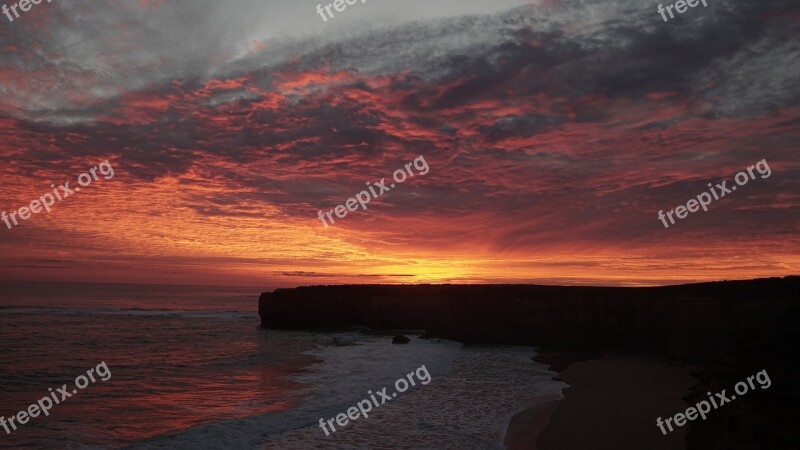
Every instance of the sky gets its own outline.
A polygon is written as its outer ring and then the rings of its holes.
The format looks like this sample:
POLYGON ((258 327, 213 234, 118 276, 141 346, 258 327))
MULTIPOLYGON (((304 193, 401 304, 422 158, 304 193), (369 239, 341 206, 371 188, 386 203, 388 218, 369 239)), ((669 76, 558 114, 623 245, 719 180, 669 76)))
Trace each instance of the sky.
POLYGON ((377 0, 358 2, 324 22, 316 10, 317 2, 298 0, 163 0, 56 1, 34 5, 12 22, 0 14, 0 176, 3 180, 0 210, 13 213, 68 181, 74 190, 79 176, 107 160, 113 171, 16 225, 0 222, 0 280, 255 286, 270 287, 341 283, 520 283, 637 286, 800 274, 800 86, 800 6, 793 0, 711 0, 664 23, 655 3, 637 1, 377 0), (429 168, 326 228, 317 217, 422 155, 429 168), (658 217, 724 181, 762 160, 771 168, 768 178, 756 171, 748 183, 666 228, 658 217))

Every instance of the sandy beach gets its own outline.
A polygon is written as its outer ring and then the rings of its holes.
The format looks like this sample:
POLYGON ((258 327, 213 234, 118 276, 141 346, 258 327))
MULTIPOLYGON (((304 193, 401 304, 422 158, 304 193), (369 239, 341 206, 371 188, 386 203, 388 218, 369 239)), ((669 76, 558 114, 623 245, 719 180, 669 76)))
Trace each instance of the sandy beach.
POLYGON ((565 399, 556 405, 551 415, 544 407, 522 412, 511 421, 505 445, 511 450, 524 449, 552 450, 559 449, 685 449, 686 426, 664 436, 656 425, 656 418, 669 416, 686 409, 688 405, 682 400, 697 380, 689 375, 695 367, 670 365, 661 361, 629 356, 606 355, 599 358, 597 354, 544 353, 535 359, 549 364, 570 387, 564 389, 565 399))

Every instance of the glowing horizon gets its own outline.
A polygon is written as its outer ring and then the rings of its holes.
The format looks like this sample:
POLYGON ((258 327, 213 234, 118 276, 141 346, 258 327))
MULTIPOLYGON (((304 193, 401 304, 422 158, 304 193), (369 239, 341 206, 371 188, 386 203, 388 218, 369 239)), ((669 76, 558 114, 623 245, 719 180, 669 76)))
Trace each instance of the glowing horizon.
POLYGON ((388 19, 391 7, 375 1, 341 15, 343 24, 327 29, 311 7, 284 10, 286 24, 298 23, 298 33, 281 37, 258 26, 273 5, 242 2, 227 23, 210 1, 175 6, 156 2, 127 1, 90 8, 82 2, 36 8, 2 31, 0 42, 6 56, 0 70, 0 122, 4 188, 0 210, 15 211, 46 192, 108 159, 116 170, 114 178, 98 181, 10 230, 0 221, 1 280, 220 285, 280 287, 314 284, 385 283, 514 283, 645 286, 800 274, 798 127, 797 49, 778 30, 800 26, 797 5, 770 10, 756 2, 716 6, 665 25, 653 10, 625 0, 601 8, 577 2, 541 2, 521 7, 509 0, 500 10, 468 2, 467 13, 432 5, 427 21, 425 2, 414 3, 407 17, 388 19), (431 168, 326 229, 316 214, 330 209, 422 154, 431 168), (670 210, 765 158, 773 175, 752 182, 665 230, 656 214, 670 210), (207 25, 208 36, 198 35, 183 13, 207 25), (728 38, 726 46, 700 44, 728 38), (376 23, 359 22, 374 14, 376 23))

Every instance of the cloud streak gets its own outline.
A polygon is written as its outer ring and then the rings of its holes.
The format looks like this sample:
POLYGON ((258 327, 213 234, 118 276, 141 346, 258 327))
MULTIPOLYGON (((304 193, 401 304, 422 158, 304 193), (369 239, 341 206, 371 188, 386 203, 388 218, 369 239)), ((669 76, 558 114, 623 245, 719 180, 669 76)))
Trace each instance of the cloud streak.
MULTIPOLYGON (((224 283, 298 284, 306 276, 312 283, 358 281, 356 274, 388 281, 547 281, 571 283, 643 284, 797 273, 798 169, 796 150, 800 109, 796 79, 800 63, 800 9, 790 1, 719 3, 664 24, 654 9, 626 0, 599 5, 579 1, 545 2, 484 12, 474 3, 475 14, 442 13, 449 1, 409 8, 408 15, 429 20, 360 22, 348 32, 333 28, 328 35, 300 25, 316 18, 289 10, 284 18, 297 21, 299 31, 290 37, 262 32, 271 3, 241 2, 224 8, 217 2, 172 3, 119 1, 91 8, 80 2, 51 9, 2 32, 0 46, 8 50, 0 71, 0 129, 6 137, 0 147, 7 163, 0 170, 7 183, 2 208, 11 209, 54 180, 71 179, 91 159, 110 158, 117 172, 116 180, 41 220, 0 235, 0 244, 34 258, 76 260, 75 274, 85 273, 100 259, 114 255, 106 276, 119 280, 163 280, 146 261, 181 270, 181 283, 216 277, 224 283), (321 229, 316 213, 422 153, 432 169, 330 231, 321 229), (665 231, 656 213, 766 157, 774 176, 665 231)), ((12 277, 33 276, 26 258, 11 256, 2 259, 12 277)))

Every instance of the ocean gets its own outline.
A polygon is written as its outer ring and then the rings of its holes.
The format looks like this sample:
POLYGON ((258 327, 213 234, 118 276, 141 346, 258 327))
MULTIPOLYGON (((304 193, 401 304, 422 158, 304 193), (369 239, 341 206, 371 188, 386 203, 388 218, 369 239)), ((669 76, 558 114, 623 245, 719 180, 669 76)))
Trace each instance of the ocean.
POLYGON ((74 386, 76 378, 104 362, 112 376, 103 382, 100 377, 50 409, 48 416, 29 417, 9 432, 0 427, 0 448, 266 449, 361 448, 501 449, 511 416, 520 411, 559 400, 565 383, 551 380, 555 374, 531 359, 536 349, 522 346, 467 346, 447 340, 411 338, 409 345, 391 344, 391 337, 352 333, 268 330, 260 328, 257 312, 258 288, 70 284, 66 283, 2 283, 0 293, 0 416, 8 419, 64 385, 74 386), (384 404, 372 405, 367 417, 358 417, 326 435, 318 422, 335 418, 386 387, 388 393, 396 392, 395 382, 424 366, 430 377, 428 384, 417 383, 384 404))

